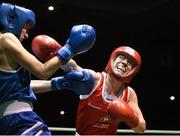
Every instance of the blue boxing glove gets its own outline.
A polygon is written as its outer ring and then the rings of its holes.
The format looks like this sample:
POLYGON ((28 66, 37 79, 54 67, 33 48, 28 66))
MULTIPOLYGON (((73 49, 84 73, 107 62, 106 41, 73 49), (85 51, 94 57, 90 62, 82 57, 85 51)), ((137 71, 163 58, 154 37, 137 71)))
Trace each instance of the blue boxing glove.
POLYGON ((51 82, 52 90, 58 90, 56 91, 64 89, 71 90, 77 94, 80 95, 86 95, 90 94, 93 89, 94 85, 94 80, 91 73, 89 71, 85 70, 81 71, 73 71, 68 73, 64 76, 56 77, 51 79, 51 82))
POLYGON ((57 56, 61 59, 63 64, 67 63, 68 61, 76 55, 83 53, 89 50, 93 45, 95 41, 96 37, 96 33, 93 27, 83 24, 85 25, 75 25, 71 30, 69 39, 67 40, 65 45, 57 52, 57 56))

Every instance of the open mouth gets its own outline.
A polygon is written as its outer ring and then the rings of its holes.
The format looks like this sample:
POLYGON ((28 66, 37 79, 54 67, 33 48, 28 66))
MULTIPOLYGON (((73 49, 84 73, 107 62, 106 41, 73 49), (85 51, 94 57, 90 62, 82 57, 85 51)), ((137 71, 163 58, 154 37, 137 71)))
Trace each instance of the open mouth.
POLYGON ((117 71, 119 71, 125 73, 127 71, 125 67, 124 67, 120 64, 119 63, 116 67, 117 71))

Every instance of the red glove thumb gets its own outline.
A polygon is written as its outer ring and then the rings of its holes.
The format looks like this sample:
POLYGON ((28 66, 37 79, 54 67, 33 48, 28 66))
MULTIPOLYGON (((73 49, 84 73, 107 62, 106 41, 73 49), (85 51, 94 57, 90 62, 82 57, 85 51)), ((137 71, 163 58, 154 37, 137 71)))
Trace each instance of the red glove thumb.
POLYGON ((133 112, 130 108, 128 104, 123 100, 119 99, 112 101, 108 106, 108 107, 107 111, 112 120, 114 120, 118 122, 119 124, 122 121, 126 123, 130 128, 136 127, 137 126, 139 122, 138 118, 133 112))
POLYGON ((36 57, 42 61, 46 62, 47 61, 56 55, 57 51, 62 47, 57 41, 49 36, 45 35, 39 35, 35 37, 34 37, 32 41, 31 46, 32 50, 36 57))

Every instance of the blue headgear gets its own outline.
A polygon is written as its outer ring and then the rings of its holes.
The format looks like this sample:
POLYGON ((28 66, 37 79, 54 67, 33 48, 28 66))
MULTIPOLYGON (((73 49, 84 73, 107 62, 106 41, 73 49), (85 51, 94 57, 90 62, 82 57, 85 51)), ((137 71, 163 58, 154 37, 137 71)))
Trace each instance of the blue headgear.
POLYGON ((10 32, 17 36, 19 38, 21 31, 23 27, 26 22, 31 22, 32 26, 32 28, 35 24, 35 16, 34 12, 30 10, 23 7, 17 6, 18 5, 14 5, 7 3, 1 3, 0 6, 0 27, 1 25, 6 32, 10 32))

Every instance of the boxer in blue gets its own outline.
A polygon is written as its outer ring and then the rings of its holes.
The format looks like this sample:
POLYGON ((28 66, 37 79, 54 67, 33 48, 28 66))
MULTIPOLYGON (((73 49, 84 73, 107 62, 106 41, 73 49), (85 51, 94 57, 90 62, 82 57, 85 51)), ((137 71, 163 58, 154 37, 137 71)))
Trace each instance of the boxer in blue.
MULTIPOLYGON (((51 135, 51 133, 48 129, 47 125, 43 121, 33 110, 33 104, 36 100, 36 97, 34 93, 34 90, 50 89, 52 87, 47 87, 43 85, 38 82, 35 83, 31 81, 31 74, 35 75, 38 79, 47 79, 59 69, 61 65, 66 63, 73 57, 90 49, 95 41, 95 31, 91 26, 87 25, 78 25, 73 27, 71 31, 70 36, 66 44, 62 49, 58 48, 56 55, 48 61, 43 63, 38 60, 35 56, 31 54, 23 47, 22 42, 23 40, 28 38, 28 31, 35 26, 35 15, 33 11, 29 9, 9 3, 0 3, 0 135, 51 135)), ((48 46, 60 46, 56 43, 52 43, 48 46)))

